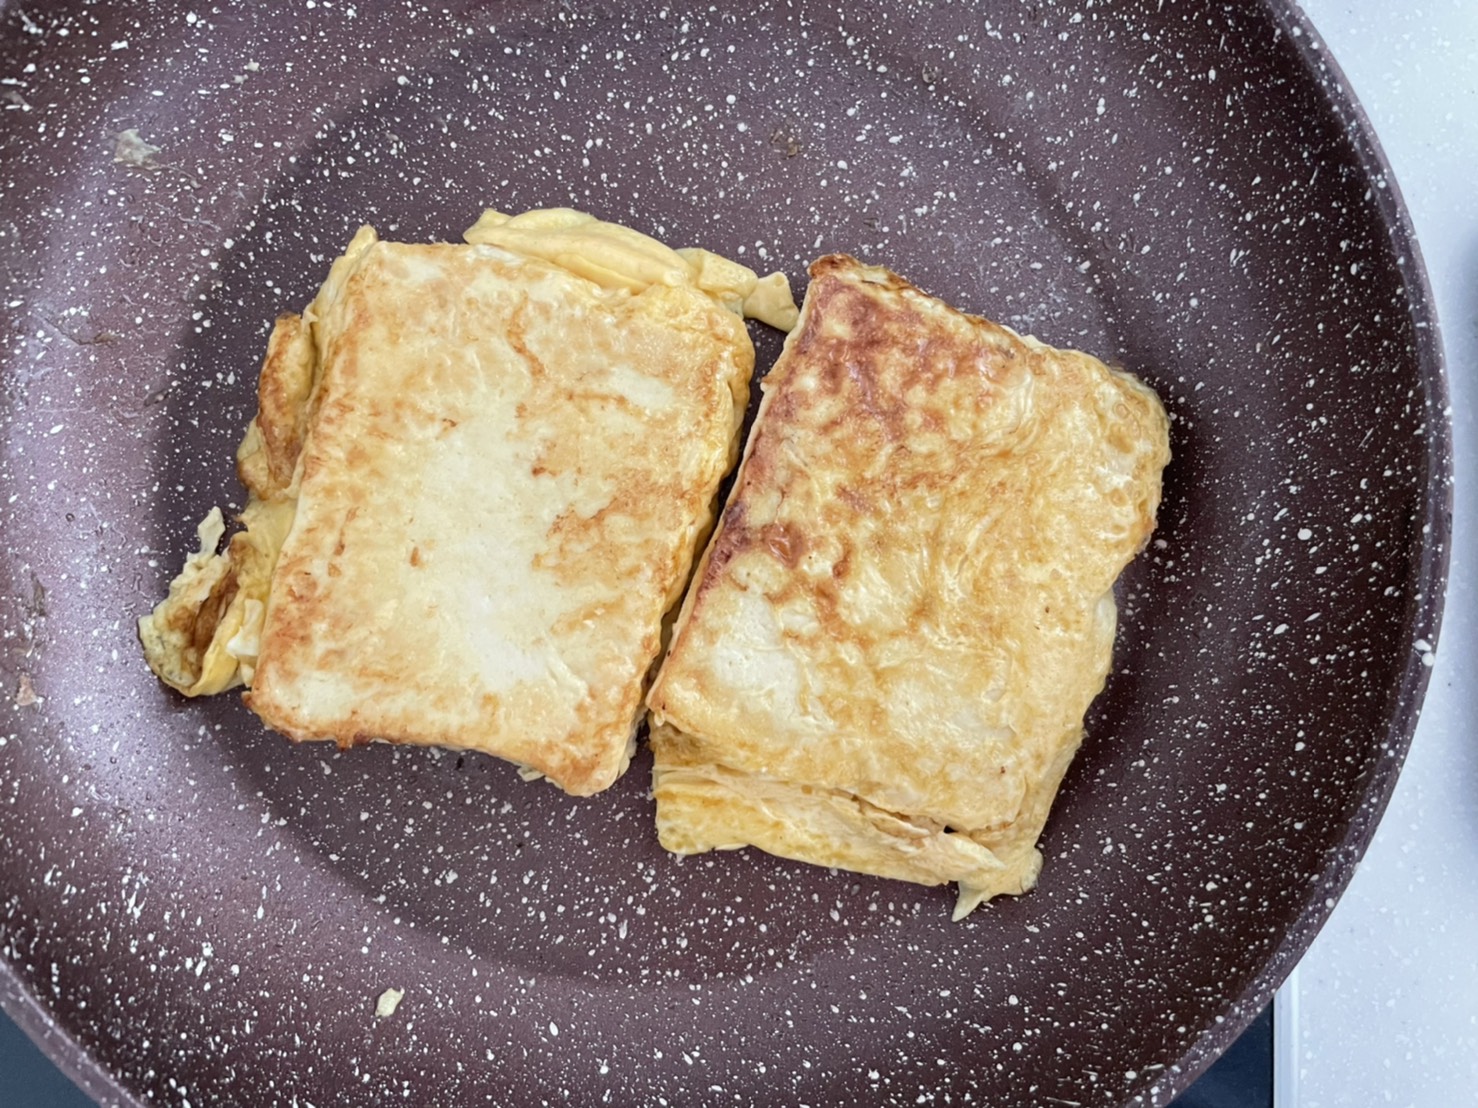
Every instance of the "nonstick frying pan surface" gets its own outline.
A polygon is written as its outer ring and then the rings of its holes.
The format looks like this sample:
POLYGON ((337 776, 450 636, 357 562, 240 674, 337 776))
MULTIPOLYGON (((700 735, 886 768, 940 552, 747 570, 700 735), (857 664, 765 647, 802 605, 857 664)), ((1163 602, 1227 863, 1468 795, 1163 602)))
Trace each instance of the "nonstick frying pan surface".
MULTIPOLYGON (((1333 906, 1384 807, 1415 720, 1440 613, 1450 502, 1445 400, 1435 323, 1408 222, 1364 118, 1307 25, 1281 3, 772 3, 620 8, 586 3, 8 4, 0 18, 0 249, 4 350, 0 376, 0 989, 7 1008, 104 1103, 363 1104, 1165 1104, 1262 1006, 1333 906), (508 210, 568 204, 803 280, 807 262, 831 250, 887 265, 959 306, 1135 370, 1158 389, 1175 421, 1159 532, 1124 579, 1116 667, 1045 834, 1041 887, 950 924, 950 893, 810 868, 747 852, 676 860, 655 843, 645 756, 609 794, 575 801, 488 758, 418 750, 301 748, 265 731, 234 695, 186 703, 148 674, 133 622, 162 596, 207 509, 244 500, 230 470, 272 318, 303 306, 360 221, 397 240, 454 239, 486 205, 508 210), (378 995, 405 990, 394 1016, 375 1017, 378 995)), ((774 360, 777 336, 756 330, 761 367, 774 360)))

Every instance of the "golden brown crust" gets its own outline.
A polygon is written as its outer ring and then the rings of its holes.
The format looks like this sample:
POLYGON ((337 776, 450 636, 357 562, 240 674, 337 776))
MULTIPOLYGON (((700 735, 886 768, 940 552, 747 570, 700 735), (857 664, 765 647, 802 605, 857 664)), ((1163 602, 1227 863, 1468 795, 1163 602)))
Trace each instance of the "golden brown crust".
POLYGON ((281 314, 273 327, 259 378, 257 412, 238 457, 238 475, 251 494, 266 500, 284 493, 291 484, 308 423, 309 399, 314 383, 315 362, 309 329, 298 314, 281 314))
POLYGON ((660 726, 653 734, 662 836, 693 850, 748 841, 791 856, 925 881, 958 880, 981 897, 1028 888, 1040 861, 1033 846, 1080 735, 1084 711, 1107 675, 1113 632, 1112 582, 1153 528, 1168 440, 1165 414, 1148 388, 1083 354, 1056 350, 950 308, 892 274, 839 255, 817 261, 798 326, 771 376, 739 476, 648 702, 660 726), (935 863, 951 836, 965 836, 994 860, 967 864, 970 851, 947 853, 955 871, 890 854, 868 810, 931 829, 935 863), (851 826, 857 841, 822 850, 818 825, 851 826), (768 796, 763 820, 752 804, 714 799, 748 792, 768 796), (702 835, 681 830, 692 820, 705 824, 702 835))

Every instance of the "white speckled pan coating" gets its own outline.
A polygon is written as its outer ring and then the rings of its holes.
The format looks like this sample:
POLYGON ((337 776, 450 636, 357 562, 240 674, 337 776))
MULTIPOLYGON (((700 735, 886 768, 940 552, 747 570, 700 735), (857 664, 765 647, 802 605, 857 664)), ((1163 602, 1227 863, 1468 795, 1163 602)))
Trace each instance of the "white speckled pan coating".
MULTIPOLYGON (((1439 341, 1409 226, 1366 124, 1307 26, 1278 3, 817 4, 622 9, 589 3, 142 3, 0 4, 0 968, 0 1000, 105 1104, 915 1104, 1165 1104, 1252 1018, 1328 913, 1382 810, 1416 717, 1441 604, 1451 497, 1439 341), (151 678, 133 640, 133 620, 160 597, 208 506, 243 499, 230 471, 271 318, 304 303, 361 220, 400 240, 452 239, 488 204, 507 210, 566 203, 802 280, 806 262, 831 250, 886 264, 961 307, 1130 367, 1158 389, 1175 420, 1160 531, 1125 579, 1117 665, 1047 831, 1042 886, 950 925, 949 893, 803 867, 750 852, 677 860, 656 845, 644 757, 610 794, 576 801, 488 759, 376 747, 340 754, 267 734, 233 696, 186 704, 151 678), (375 1016, 386 989, 405 990, 393 1015, 375 1016)), ((779 343, 757 334, 761 367, 779 343)))

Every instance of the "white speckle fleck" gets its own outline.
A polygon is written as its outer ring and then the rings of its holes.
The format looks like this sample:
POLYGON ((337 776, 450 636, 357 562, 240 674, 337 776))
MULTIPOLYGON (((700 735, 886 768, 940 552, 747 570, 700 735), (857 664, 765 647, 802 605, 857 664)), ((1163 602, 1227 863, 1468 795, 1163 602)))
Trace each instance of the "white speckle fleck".
POLYGON ((386 990, 377 998, 375 1012, 376 1016, 382 1019, 390 1017, 394 1014, 404 995, 404 991, 393 987, 386 990))

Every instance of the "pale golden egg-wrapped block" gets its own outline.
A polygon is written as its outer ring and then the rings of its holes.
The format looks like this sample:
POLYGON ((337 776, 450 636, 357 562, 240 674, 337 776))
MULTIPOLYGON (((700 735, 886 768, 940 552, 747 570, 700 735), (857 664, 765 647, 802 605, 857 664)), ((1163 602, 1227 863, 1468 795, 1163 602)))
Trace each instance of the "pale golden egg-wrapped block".
POLYGON ((802 861, 928 884, 959 882, 958 918, 994 895, 1030 890, 1042 865, 1037 843, 1061 779, 1083 736, 1084 714, 1108 675, 1116 624, 1113 583, 1152 532, 1169 450, 1167 417, 1151 389, 1087 355, 1053 348, 952 308, 890 273, 842 255, 817 261, 798 324, 772 374, 733 491, 674 629, 672 645, 650 693, 658 833, 665 847, 682 854, 749 845, 802 861))
POLYGON ((307 311, 278 319, 262 369, 258 410, 238 454, 238 470, 251 495, 239 531, 219 555, 220 513, 201 524, 202 548, 172 585, 170 597, 139 624, 148 661, 163 680, 191 696, 247 684, 246 702, 269 725, 295 739, 430 744, 500 755, 578 795, 607 788, 628 766, 647 681, 662 644, 664 620, 680 598, 697 551, 711 527, 717 488, 734 461, 754 357, 743 314, 794 323, 788 286, 701 251, 676 252, 633 231, 565 209, 508 217, 491 211, 457 244, 390 244, 361 229, 307 311))

